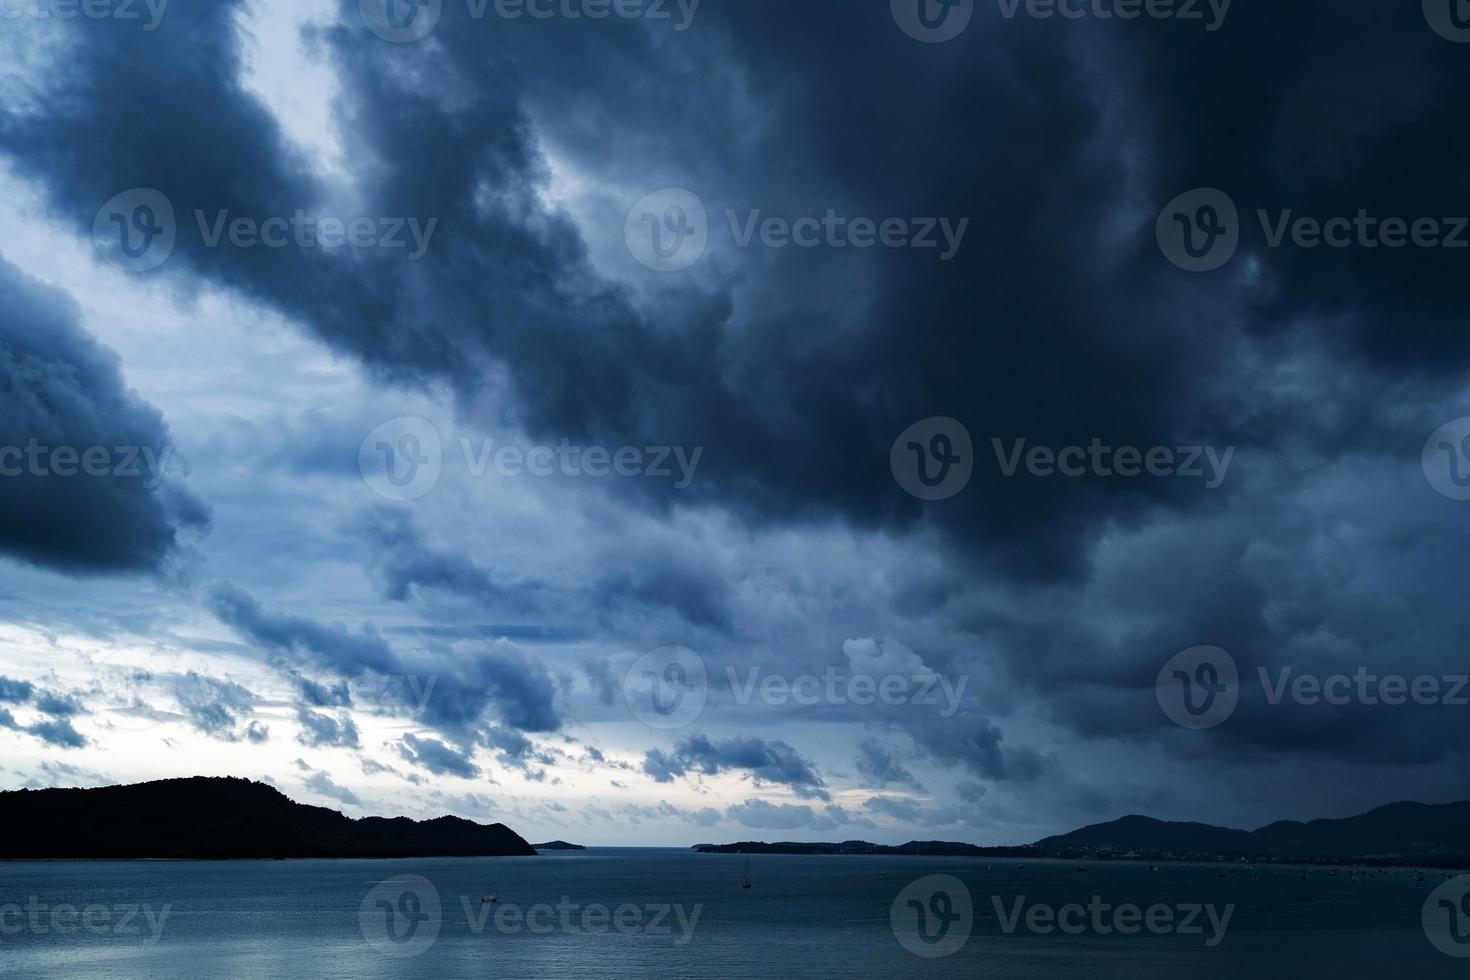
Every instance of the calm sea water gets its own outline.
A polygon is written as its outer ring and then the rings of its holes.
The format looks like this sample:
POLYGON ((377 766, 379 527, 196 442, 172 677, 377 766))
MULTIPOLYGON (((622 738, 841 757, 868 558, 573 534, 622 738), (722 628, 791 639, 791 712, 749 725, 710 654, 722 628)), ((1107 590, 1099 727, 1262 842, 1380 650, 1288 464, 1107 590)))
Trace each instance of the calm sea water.
POLYGON ((1421 917, 1443 873, 1421 882, 1405 871, 1353 873, 1268 868, 1225 875, 1212 866, 1093 864, 1082 874, 1075 865, 916 858, 757 856, 751 859, 752 889, 742 891, 743 857, 658 849, 593 849, 532 858, 266 862, 0 863, 0 976, 30 978, 425 978, 644 977, 771 978, 985 977, 1035 980, 1330 977, 1334 980, 1466 977, 1470 960, 1453 958, 1430 943, 1421 917))

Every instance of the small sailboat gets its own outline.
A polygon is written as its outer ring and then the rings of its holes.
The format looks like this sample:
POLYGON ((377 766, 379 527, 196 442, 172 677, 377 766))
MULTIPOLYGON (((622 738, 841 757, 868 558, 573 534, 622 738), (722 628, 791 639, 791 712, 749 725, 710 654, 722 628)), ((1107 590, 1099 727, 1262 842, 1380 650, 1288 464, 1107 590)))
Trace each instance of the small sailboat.
POLYGON ((750 871, 750 860, 748 854, 745 859, 744 873, 741 886, 742 890, 751 890, 753 887, 750 871))

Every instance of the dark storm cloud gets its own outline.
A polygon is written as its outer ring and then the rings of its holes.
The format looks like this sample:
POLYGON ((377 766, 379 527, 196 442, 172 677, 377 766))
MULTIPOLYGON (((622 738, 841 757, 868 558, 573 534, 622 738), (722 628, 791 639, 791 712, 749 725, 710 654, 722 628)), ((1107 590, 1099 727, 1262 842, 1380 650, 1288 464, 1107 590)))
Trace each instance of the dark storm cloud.
POLYGON ((422 737, 406 734, 399 745, 399 752, 405 759, 435 775, 446 775, 473 778, 479 774, 478 768, 470 759, 468 753, 430 737, 422 737))
MULTIPOLYGON (((464 24, 454 3, 431 44, 387 45, 368 35, 349 0, 323 41, 339 70, 338 123, 365 210, 442 219, 429 254, 413 265, 394 255, 205 248, 188 232, 163 275, 226 284, 291 315, 333 345, 398 381, 452 382, 472 415, 494 366, 505 365, 517 416, 537 435, 709 446, 688 501, 721 503, 743 518, 812 525, 834 514, 863 527, 923 528, 960 561, 907 584, 895 607, 950 622, 997 653, 1007 675, 1064 727, 1095 739, 1173 737, 1151 703, 1152 677, 1168 653, 1206 641, 1232 648, 1244 666, 1388 661, 1433 671, 1455 666, 1466 617, 1445 593, 1469 548, 1463 515, 1393 490, 1387 499, 1316 512, 1339 493, 1310 482, 1313 470, 1356 455, 1375 468, 1413 459, 1470 354, 1461 322, 1470 285, 1459 251, 1267 249, 1254 231, 1230 267, 1195 277, 1169 266, 1152 241, 1157 210, 1178 192, 1207 184, 1228 190, 1249 225, 1258 206, 1311 214, 1455 215, 1470 198, 1464 159, 1462 51, 1428 31, 1415 4, 1352 2, 1238 7, 1218 34, 1145 21, 1078 24, 986 17, 949 45, 916 45, 895 29, 885 4, 744 2, 705 9, 698 30, 673 39, 635 25, 464 24), (595 273, 582 229, 538 198, 547 176, 538 137, 583 172, 636 192, 674 183, 696 184, 718 225, 727 206, 793 217, 835 208, 852 215, 969 217, 974 231, 951 263, 922 252, 822 251, 707 261, 703 277, 663 277, 637 297, 595 273), (1240 445, 1242 479, 1211 495, 1183 480, 1004 478, 990 456, 990 437, 1041 444, 1240 445), (976 436, 977 474, 961 498, 926 508, 901 493, 888 472, 888 445, 912 421, 941 413, 962 419, 976 436), (1100 541, 1183 517, 1167 544, 1127 542, 1101 562, 1100 541), (1031 596, 978 600, 965 587, 990 577, 1031 596), (1314 566, 1314 555, 1357 532, 1367 540, 1314 566), (1301 645, 1324 636, 1349 642, 1337 652, 1301 645), (1090 586, 1106 615, 1074 604, 1090 586), (1398 526, 1373 522, 1378 509, 1398 511, 1398 526)), ((172 11, 168 33, 90 32, 49 80, 54 98, 0 118, 0 146, 84 235, 100 203, 126 187, 155 186, 171 197, 186 233, 194 207, 267 217, 315 205, 327 197, 240 81, 235 2, 172 11)), ((1269 711, 1249 699, 1234 723, 1190 750, 1239 759, 1291 750, 1398 761, 1451 758, 1446 714, 1269 711)), ((559 723, 546 673, 509 650, 446 673, 424 720, 463 746, 492 700, 512 728, 553 731, 559 723)), ((1037 781, 1050 757, 1007 740, 993 715, 972 702, 951 719, 911 712, 885 719, 939 761, 986 780, 1037 781)), ((668 565, 653 551, 603 577, 601 602, 665 607, 714 632, 743 630, 718 575, 687 555, 668 565)), ((344 671, 403 671, 403 660, 379 635, 264 614, 248 596, 227 589, 214 608, 246 637, 344 671)), ((390 598, 428 588, 475 596, 496 583, 476 562, 432 549, 385 521, 371 569, 390 598)), ((644 760, 654 779, 739 766, 709 742, 644 760)), ((109 560, 129 565, 174 524, 92 507, 106 534, 147 533, 109 560)), ((619 237, 625 201, 598 200, 586 237, 619 237)), ((767 759, 751 739, 742 762, 800 773, 801 758, 767 759)), ((609 701, 616 684, 595 660, 587 676, 609 701)), ((624 494, 659 493, 651 481, 625 481, 624 494)))
POLYGON ((893 784, 907 785, 919 790, 923 788, 913 775, 893 758, 887 749, 875 739, 865 738, 859 742, 856 766, 858 774, 880 788, 893 784))
POLYGON ((1368 674, 1439 678, 1443 694, 1468 671, 1459 650, 1470 620, 1453 584, 1470 572, 1456 533, 1420 516, 1424 509, 1414 500, 1373 499, 1335 503, 1305 517, 1295 510, 1290 497, 1261 500, 1251 512, 1161 532, 1098 572, 1103 595, 1071 594, 1072 617, 1058 620, 1047 606, 1017 617, 975 616, 969 624, 989 644, 1030 653, 1005 659, 1008 676, 1025 692, 1039 696, 1051 718, 1086 737, 1140 740, 1162 737, 1166 746, 1184 755, 1255 764, 1288 754, 1367 765, 1444 766, 1452 769, 1466 758, 1462 709, 1443 703, 1393 705, 1353 697, 1348 705, 1298 704, 1288 697, 1273 705, 1268 695, 1286 671, 1289 678, 1368 674), (1231 720, 1199 738, 1184 738, 1157 706, 1154 684, 1171 655, 1203 643, 1223 648, 1238 665, 1240 702, 1231 720), (1333 529, 1350 524, 1358 529, 1353 539, 1333 543, 1333 529))
POLYGON ((352 707, 350 689, 346 683, 331 685, 321 684, 305 677, 298 676, 296 679, 302 695, 308 705, 319 708, 352 707))
POLYGON ((768 783, 786 786, 802 798, 830 799, 823 780, 811 763, 801 757, 793 747, 784 741, 740 737, 714 742, 702 734, 682 739, 671 754, 656 749, 646 752, 642 770, 657 782, 666 783, 692 773, 713 776, 730 770, 748 774, 757 784, 768 783))
POLYGON ((160 414, 125 388, 116 357, 81 330, 75 305, 66 296, 33 280, 0 257, 0 404, 0 509, 7 517, 0 525, 0 551, 34 564, 74 574, 158 570, 177 550, 181 530, 203 528, 207 521, 203 506, 163 472, 173 450, 160 414))
POLYGON ((691 626, 721 634, 730 634, 736 629, 729 604, 730 583, 722 570, 706 564, 686 547, 663 546, 659 547, 632 542, 619 549, 616 557, 608 556, 617 564, 598 578, 588 599, 593 606, 611 612, 631 604, 642 606, 648 615, 656 616, 665 611, 674 613, 691 626))
POLYGON ((520 770, 529 778, 539 781, 546 779, 545 771, 536 767, 550 765, 556 761, 556 752, 538 750, 535 743, 519 732, 500 726, 493 726, 486 729, 480 740, 480 744, 495 751, 499 760, 508 767, 520 770))
MULTIPOLYGON (((1233 276, 1185 279, 1152 246, 1152 216, 1175 191, 1204 183, 1236 187, 1244 199, 1344 205, 1355 198, 1350 178, 1413 146, 1426 165, 1382 193, 1400 209, 1464 198, 1464 180, 1433 148, 1449 138, 1438 111, 1464 101, 1453 84, 1453 51, 1414 12, 1365 3, 1237 12, 1224 36, 1119 20, 1063 33, 1050 21, 998 21, 944 46, 916 45, 897 31, 884 5, 746 3, 704 12, 699 29, 671 38, 638 25, 484 24, 451 4, 430 45, 381 44, 344 0, 341 24, 324 35, 342 79, 339 119, 359 187, 372 212, 440 217, 431 260, 410 265, 391 257, 205 247, 182 235, 177 262, 295 314, 329 341, 397 377, 446 378, 473 394, 490 363, 507 363, 531 428, 556 435, 664 435, 713 448, 699 490, 772 517, 836 510, 864 523, 915 521, 922 511, 888 476, 887 445, 911 421, 944 411, 994 436, 1063 446, 1097 437, 1114 444, 1274 444, 1280 418, 1254 415, 1215 369, 1242 316, 1256 334, 1290 330, 1305 307, 1353 316, 1393 307, 1437 356, 1457 353, 1433 318, 1463 298, 1438 258, 1391 256, 1367 273, 1341 256, 1296 257, 1306 270, 1268 269, 1269 291, 1233 276), (644 309, 593 272, 577 228, 536 197, 547 176, 527 109, 554 101, 564 112, 542 122, 561 147, 616 176, 638 174, 652 145, 663 147, 662 169, 705 174, 709 203, 788 213, 832 207, 877 215, 954 215, 986 229, 947 264, 924 252, 797 254, 771 266, 734 329, 733 284, 644 309), (1390 61, 1380 84, 1357 92, 1377 126, 1342 108, 1337 81, 1362 65, 1321 32, 1390 61), (823 313, 823 285, 862 274, 863 304, 823 313), (647 102, 625 97, 631 87, 669 110, 655 141, 647 102), (689 54, 680 85, 665 85, 671 53, 689 54), (733 152, 753 137, 781 154, 733 152), (633 135, 616 146, 596 135, 610 127, 633 135), (1285 77, 1288 99, 1261 96, 1285 77), (1306 193, 1313 186, 1337 192, 1330 203, 1306 193), (765 106, 755 132, 749 100, 765 106), (832 332, 842 344, 809 343, 832 332), (1264 56, 1272 72, 1248 70, 1264 56)), ((234 3, 178 11, 167 37, 107 33, 88 38, 57 85, 68 113, 9 117, 0 132, 5 147, 61 201, 99 201, 127 186, 159 187, 178 207, 281 215, 325 197, 239 80, 234 3), (226 120, 235 154, 217 154, 226 120), (129 86, 103 83, 123 71, 129 86)), ((1159 504, 1196 508, 1206 502, 1185 480, 1006 480, 985 458, 965 499, 927 512, 973 543, 963 549, 1010 577, 1080 574, 1084 550, 1107 520, 1132 520, 1159 504)), ((723 626, 718 607, 695 605, 689 611, 723 626)), ((435 570, 455 582, 468 568, 435 570)))

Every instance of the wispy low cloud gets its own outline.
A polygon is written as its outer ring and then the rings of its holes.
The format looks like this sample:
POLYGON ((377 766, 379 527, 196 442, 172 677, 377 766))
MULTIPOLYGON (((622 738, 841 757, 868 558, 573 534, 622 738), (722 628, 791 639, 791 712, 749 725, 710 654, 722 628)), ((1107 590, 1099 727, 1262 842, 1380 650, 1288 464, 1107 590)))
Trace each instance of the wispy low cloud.
POLYGON ((65 719, 49 719, 39 721, 24 729, 24 730, 51 746, 63 748, 81 748, 87 745, 86 739, 65 719))
POLYGON ((758 784, 769 783, 787 786, 801 798, 830 799, 823 780, 812 764, 801 757, 793 747, 784 741, 737 737, 715 743, 702 734, 682 739, 671 754, 655 749, 646 752, 642 770, 657 782, 667 783, 691 773, 714 776, 727 771, 744 772, 758 784))
POLYGON ((73 697, 39 689, 29 682, 0 677, 0 702, 19 705, 28 705, 47 716, 28 725, 20 724, 9 709, 0 708, 0 728, 27 733, 53 747, 75 749, 88 745, 86 738, 71 724, 70 717, 84 714, 86 709, 73 697))
POLYGON ((319 711, 314 711, 303 707, 298 709, 297 718, 301 726, 301 732, 298 739, 301 743, 313 747, 335 747, 358 748, 360 744, 358 728, 349 715, 344 712, 338 717, 319 711))
POLYGON ((752 799, 727 808, 725 814, 727 818, 746 827, 768 830, 786 830, 805 829, 815 831, 829 831, 842 827, 853 826, 872 829, 877 826, 868 819, 850 814, 839 806, 831 805, 816 811, 809 805, 775 804, 759 799, 752 799))
POLYGON ((176 700, 194 729, 208 736, 226 741, 238 741, 243 737, 257 742, 262 740, 251 722, 244 722, 241 716, 250 712, 256 703, 254 695, 242 685, 192 672, 174 678, 172 690, 176 700))
POLYGON ((210 590, 210 607, 217 617, 253 642, 270 649, 310 656, 354 674, 363 669, 371 669, 386 675, 393 673, 399 662, 388 645, 374 630, 367 629, 354 633, 342 627, 325 625, 304 617, 277 615, 266 612, 252 596, 230 583, 219 583, 210 590))
POLYGON ((359 513, 347 523, 346 530, 365 544, 368 552, 368 572, 384 599, 406 601, 418 590, 437 590, 486 602, 504 603, 523 608, 530 605, 522 597, 541 587, 534 583, 521 583, 507 589, 495 584, 488 572, 467 557, 434 548, 424 540, 422 532, 404 509, 383 505, 359 513))
POLYGON ((57 717, 65 717, 84 713, 84 709, 80 702, 74 697, 69 695, 60 695, 48 692, 41 692, 36 698, 34 704, 38 711, 57 717))
POLYGON ((110 775, 54 761, 41 761, 39 765, 40 775, 28 777, 23 786, 32 789, 62 786, 68 787, 103 786, 115 785, 119 780, 110 775))
MULTIPOLYGON (((480 736, 487 712, 493 710, 504 724, 518 731, 545 732, 558 730, 563 722, 555 704, 555 687, 544 666, 522 653, 515 644, 503 639, 487 642, 461 641, 409 655, 401 654, 370 624, 354 630, 304 617, 268 612, 252 596, 230 583, 219 583, 210 592, 210 603, 216 617, 255 644, 305 660, 315 667, 354 680, 373 678, 398 681, 398 697, 383 696, 379 708, 411 714, 455 743, 470 743, 480 736)), ((297 677, 304 699, 312 706, 348 705, 352 701, 345 686, 327 686, 297 677)))
MULTIPOLYGON (((704 827, 711 827, 720 823, 721 815, 717 810, 707 807, 691 810, 678 807, 665 801, 661 801, 656 805, 651 806, 631 803, 624 804, 617 808, 621 818, 630 823, 637 824, 647 822, 663 825, 675 822, 685 822, 704 827)), ((612 815, 603 810, 605 822, 613 822, 612 815)))
POLYGON ((363 801, 352 791, 336 784, 323 772, 317 771, 307 779, 305 785, 312 791, 320 795, 351 806, 361 806, 363 801))
POLYGON ((974 811, 952 805, 935 808, 929 808, 912 799, 896 797, 876 796, 865 801, 864 807, 871 812, 891 818, 907 826, 938 827, 973 822, 974 811))

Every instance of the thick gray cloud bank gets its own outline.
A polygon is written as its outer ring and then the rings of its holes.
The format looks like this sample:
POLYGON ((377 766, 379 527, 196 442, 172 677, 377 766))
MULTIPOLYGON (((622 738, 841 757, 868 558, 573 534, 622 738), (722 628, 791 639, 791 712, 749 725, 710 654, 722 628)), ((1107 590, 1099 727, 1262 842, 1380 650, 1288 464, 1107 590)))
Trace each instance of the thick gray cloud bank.
POLYGON ((182 532, 208 523, 203 505, 172 481, 178 470, 169 471, 172 445, 160 414, 125 388, 115 357, 78 327, 76 310, 64 294, 40 285, 0 257, 0 465, 0 551, 35 564, 72 573, 159 570, 176 553, 182 532))
MULTIPOLYGON (((746 826, 832 828, 855 819, 825 806, 839 782, 990 807, 993 787, 1078 815, 1178 802, 1176 769, 1209 763, 1229 773, 1200 793, 1273 815, 1272 785, 1348 808, 1398 794, 1464 796, 1465 720, 1444 704, 1282 703, 1256 677, 1373 671, 1411 676, 1464 674, 1470 504, 1435 492, 1421 469, 1420 450, 1439 425, 1466 414, 1470 248, 1305 245, 1274 236, 1280 217, 1454 220, 1470 201, 1464 50, 1430 29, 1419 4, 1366 1, 1236 5, 1219 31, 1179 21, 1004 18, 986 3, 957 39, 922 45, 900 31, 887 2, 706 2, 687 32, 657 22, 473 19, 455 2, 425 40, 393 45, 372 34, 351 0, 302 40, 337 82, 329 115, 347 176, 320 168, 244 81, 252 50, 242 0, 173 4, 160 31, 68 30, 29 100, 0 107, 0 150, 60 225, 88 239, 101 204, 131 188, 156 188, 179 216, 173 255, 145 280, 184 297, 217 288, 281 315, 389 390, 447 394, 467 429, 511 426, 547 443, 703 447, 692 483, 622 478, 576 515, 576 552, 547 561, 526 507, 494 528, 508 556, 459 549, 453 518, 400 507, 345 508, 333 526, 383 607, 453 620, 410 645, 399 633, 292 612, 254 586, 217 585, 203 601, 245 643, 335 678, 434 675, 436 693, 392 757, 434 776, 476 777, 481 748, 539 774, 530 742, 615 705, 628 650, 698 642, 711 678, 711 729, 736 688, 726 672, 855 670, 862 655, 912 677, 974 677, 947 710, 748 704, 740 734, 693 730, 626 754, 639 777, 669 787, 732 774, 809 802, 741 804, 746 826), (390 249, 217 248, 196 225, 195 213, 266 218, 342 207, 360 214, 437 220, 421 260, 390 249), (827 214, 967 223, 953 249, 740 246, 726 215, 796 218, 827 214), (1195 739, 1159 711, 1153 684, 1169 655, 1204 643, 1229 649, 1246 681, 1232 722, 1195 739), (650 273, 623 248, 624 216, 641 195, 676 185, 698 194, 711 221, 709 253, 683 274, 650 273), (959 419, 974 438, 973 476, 959 496, 927 503, 904 491, 889 468, 895 436, 934 415, 959 419), (1184 272, 1160 250, 1155 227, 1165 203, 1194 188, 1220 188, 1237 205, 1237 254, 1213 273, 1184 272), (1095 465, 1062 477, 1005 462, 1017 439, 1029 446, 1210 447, 1219 480, 1120 474, 1095 465), (505 638, 475 639, 475 616, 548 624, 607 644, 576 653, 594 693, 571 710, 562 696, 579 685, 505 638), (818 759, 815 735, 831 722, 864 727, 866 736, 818 759)), ((0 440, 168 446, 163 419, 127 392, 109 355, 82 333, 63 298, 0 266, 0 440)), ((0 550, 65 571, 158 570, 205 513, 192 496, 132 481, 0 480, 0 550)), ((322 680, 302 682, 299 742, 352 749, 362 736, 322 680)), ((244 697, 188 707, 197 729, 236 738, 244 697)), ((871 812, 941 826, 953 813, 888 795, 871 812)), ((327 454, 351 467, 357 445, 327 454)))

